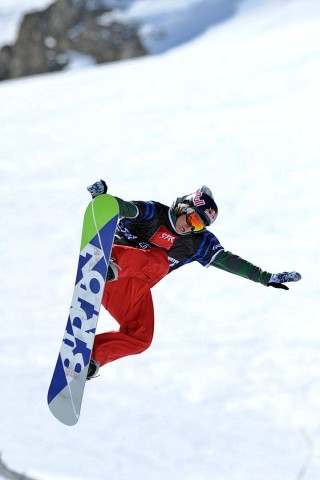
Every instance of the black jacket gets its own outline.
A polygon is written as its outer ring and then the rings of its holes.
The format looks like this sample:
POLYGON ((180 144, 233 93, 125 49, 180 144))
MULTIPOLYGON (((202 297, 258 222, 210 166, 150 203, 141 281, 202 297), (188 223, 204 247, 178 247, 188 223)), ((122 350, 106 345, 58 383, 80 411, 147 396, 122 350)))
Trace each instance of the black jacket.
POLYGON ((147 249, 153 247, 167 250, 170 267, 169 272, 195 261, 206 267, 210 265, 253 281, 267 285, 271 276, 270 272, 265 271, 236 255, 224 250, 216 236, 208 230, 202 232, 183 235, 177 233, 174 227, 174 216, 172 210, 167 206, 155 201, 145 202, 141 201, 127 202, 116 197, 119 203, 121 219, 118 224, 115 240, 115 244, 123 244, 138 248, 147 249))
POLYGON ((203 232, 180 235, 176 232, 169 207, 158 202, 145 202, 139 201, 134 203, 138 209, 138 215, 134 218, 122 218, 117 227, 115 243, 123 243, 143 249, 153 247, 161 248, 167 251, 170 265, 169 273, 174 270, 193 261, 197 261, 204 266, 209 266, 223 249, 215 235, 206 230, 203 232))

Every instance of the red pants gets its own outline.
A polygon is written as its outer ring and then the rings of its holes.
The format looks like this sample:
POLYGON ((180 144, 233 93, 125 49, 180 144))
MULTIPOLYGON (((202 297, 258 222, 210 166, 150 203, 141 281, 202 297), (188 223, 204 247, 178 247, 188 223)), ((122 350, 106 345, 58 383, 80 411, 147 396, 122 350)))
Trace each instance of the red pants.
POLYGON ((118 323, 120 327, 118 331, 112 331, 96 335, 93 349, 92 358, 102 365, 125 356, 141 353, 149 347, 152 341, 154 329, 154 314, 151 288, 168 273, 169 265, 166 252, 159 249, 142 250, 126 246, 114 245, 112 251, 112 255, 119 267, 119 277, 117 281, 106 283, 102 301, 103 305, 118 323))

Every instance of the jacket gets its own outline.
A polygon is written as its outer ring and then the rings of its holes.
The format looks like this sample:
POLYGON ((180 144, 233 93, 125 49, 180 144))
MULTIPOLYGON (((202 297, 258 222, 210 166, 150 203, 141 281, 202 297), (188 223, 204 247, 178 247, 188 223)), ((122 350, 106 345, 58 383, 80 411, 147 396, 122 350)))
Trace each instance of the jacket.
POLYGON ((154 201, 136 201, 128 202, 116 197, 119 205, 121 219, 118 224, 114 243, 127 245, 141 249, 160 248, 167 252, 170 267, 169 273, 192 262, 196 261, 205 267, 213 266, 267 286, 272 273, 267 272, 236 255, 224 250, 217 237, 207 229, 197 233, 192 232, 184 235, 178 234, 175 228, 175 214, 171 208, 161 203, 154 201))

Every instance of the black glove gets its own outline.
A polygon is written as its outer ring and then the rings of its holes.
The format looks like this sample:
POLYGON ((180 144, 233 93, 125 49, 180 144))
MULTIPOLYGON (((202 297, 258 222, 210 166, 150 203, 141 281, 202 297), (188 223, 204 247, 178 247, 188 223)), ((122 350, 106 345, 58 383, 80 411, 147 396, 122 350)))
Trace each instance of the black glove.
POLYGON ((106 194, 108 189, 108 188, 104 180, 102 180, 102 179, 87 187, 87 189, 90 193, 92 196, 92 198, 94 198, 102 194, 106 194))
POLYGON ((289 288, 285 285, 283 283, 300 281, 299 280, 301 279, 301 275, 297 272, 282 272, 284 273, 272 274, 271 276, 267 286, 271 286, 275 288, 280 288, 285 290, 289 290, 289 288))

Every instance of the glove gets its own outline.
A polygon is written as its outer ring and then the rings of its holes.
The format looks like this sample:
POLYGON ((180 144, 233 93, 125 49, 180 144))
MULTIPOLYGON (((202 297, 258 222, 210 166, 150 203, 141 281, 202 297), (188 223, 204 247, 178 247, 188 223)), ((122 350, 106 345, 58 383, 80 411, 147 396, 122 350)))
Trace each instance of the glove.
POLYGON ((87 187, 87 189, 92 196, 92 198, 94 198, 102 194, 106 194, 108 189, 108 188, 104 180, 103 181, 102 179, 87 187))
POLYGON ((271 276, 267 286, 271 286, 275 288, 279 288, 287 290, 289 290, 289 288, 285 285, 283 285, 283 283, 300 281, 299 280, 301 279, 301 275, 297 272, 282 272, 284 273, 272 274, 271 276))

